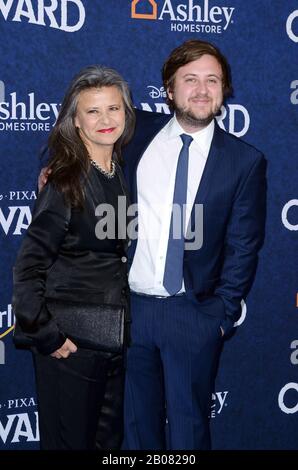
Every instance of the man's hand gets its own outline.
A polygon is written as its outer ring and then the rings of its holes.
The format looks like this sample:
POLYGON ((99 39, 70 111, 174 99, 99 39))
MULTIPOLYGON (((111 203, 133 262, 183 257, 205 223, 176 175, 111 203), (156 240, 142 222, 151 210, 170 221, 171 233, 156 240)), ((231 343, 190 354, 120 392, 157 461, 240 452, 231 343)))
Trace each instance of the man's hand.
POLYGON ((41 170, 41 171, 38 178, 38 191, 40 192, 46 184, 48 179, 48 177, 51 172, 51 170, 47 167, 43 167, 41 170))
POLYGON ((71 354, 76 352, 77 351, 77 347, 70 339, 66 339, 66 340, 62 346, 51 354, 51 356, 57 359, 66 358, 71 354))

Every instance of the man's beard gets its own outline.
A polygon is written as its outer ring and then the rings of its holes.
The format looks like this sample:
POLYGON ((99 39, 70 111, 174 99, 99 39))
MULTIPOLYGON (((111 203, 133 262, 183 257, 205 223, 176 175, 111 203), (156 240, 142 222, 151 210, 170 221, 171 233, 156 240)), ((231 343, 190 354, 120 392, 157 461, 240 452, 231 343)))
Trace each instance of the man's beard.
POLYGON ((215 117, 218 113, 220 109, 219 105, 215 111, 216 112, 210 112, 210 114, 204 117, 197 117, 191 110, 187 110, 177 106, 177 105, 174 101, 174 110, 176 114, 177 119, 181 122, 183 122, 189 126, 195 128, 203 128, 207 126, 215 117))

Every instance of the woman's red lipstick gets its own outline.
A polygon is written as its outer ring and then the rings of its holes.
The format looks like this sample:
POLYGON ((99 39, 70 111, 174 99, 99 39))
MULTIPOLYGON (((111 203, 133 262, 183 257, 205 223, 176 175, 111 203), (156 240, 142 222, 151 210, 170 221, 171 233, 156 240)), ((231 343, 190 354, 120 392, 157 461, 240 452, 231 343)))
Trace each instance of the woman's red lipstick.
POLYGON ((103 129, 97 130, 97 132, 104 133, 109 133, 113 132, 115 128, 106 128, 108 129, 103 129))

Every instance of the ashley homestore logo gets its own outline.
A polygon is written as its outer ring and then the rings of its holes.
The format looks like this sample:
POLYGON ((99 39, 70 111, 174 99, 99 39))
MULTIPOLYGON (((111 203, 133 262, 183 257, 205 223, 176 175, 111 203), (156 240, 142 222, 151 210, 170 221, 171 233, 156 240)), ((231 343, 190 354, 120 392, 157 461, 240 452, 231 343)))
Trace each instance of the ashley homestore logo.
POLYGON ((131 17, 135 19, 157 20, 162 21, 169 21, 171 31, 180 32, 188 32, 213 33, 220 34, 228 28, 233 22, 234 7, 222 6, 211 4, 211 0, 191 0, 185 1, 177 5, 175 5, 173 0, 164 0, 160 1, 154 0, 132 0, 131 5, 131 17))
POLYGON ((149 19, 153 20, 157 19, 157 2, 154 0, 146 0, 145 2, 141 0, 134 0, 132 1, 131 10, 131 14, 132 18, 145 19, 149 19), (142 4, 145 4, 145 12, 142 12, 142 4))
POLYGON ((21 132, 26 131, 50 131, 56 121, 59 111, 60 103, 41 102, 38 100, 34 91, 29 92, 26 96, 19 97, 19 92, 15 90, 11 93, 7 92, 7 88, 4 82, 0 80, 0 132, 5 131, 21 132))

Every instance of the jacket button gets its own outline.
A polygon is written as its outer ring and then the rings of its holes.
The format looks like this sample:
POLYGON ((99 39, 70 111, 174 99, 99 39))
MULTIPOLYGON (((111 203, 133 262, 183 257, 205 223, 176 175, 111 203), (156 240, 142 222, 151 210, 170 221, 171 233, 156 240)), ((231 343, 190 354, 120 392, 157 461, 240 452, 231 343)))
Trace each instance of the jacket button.
POLYGON ((124 263, 128 262, 127 261, 127 257, 123 256, 122 258, 121 256, 121 261, 124 263))

